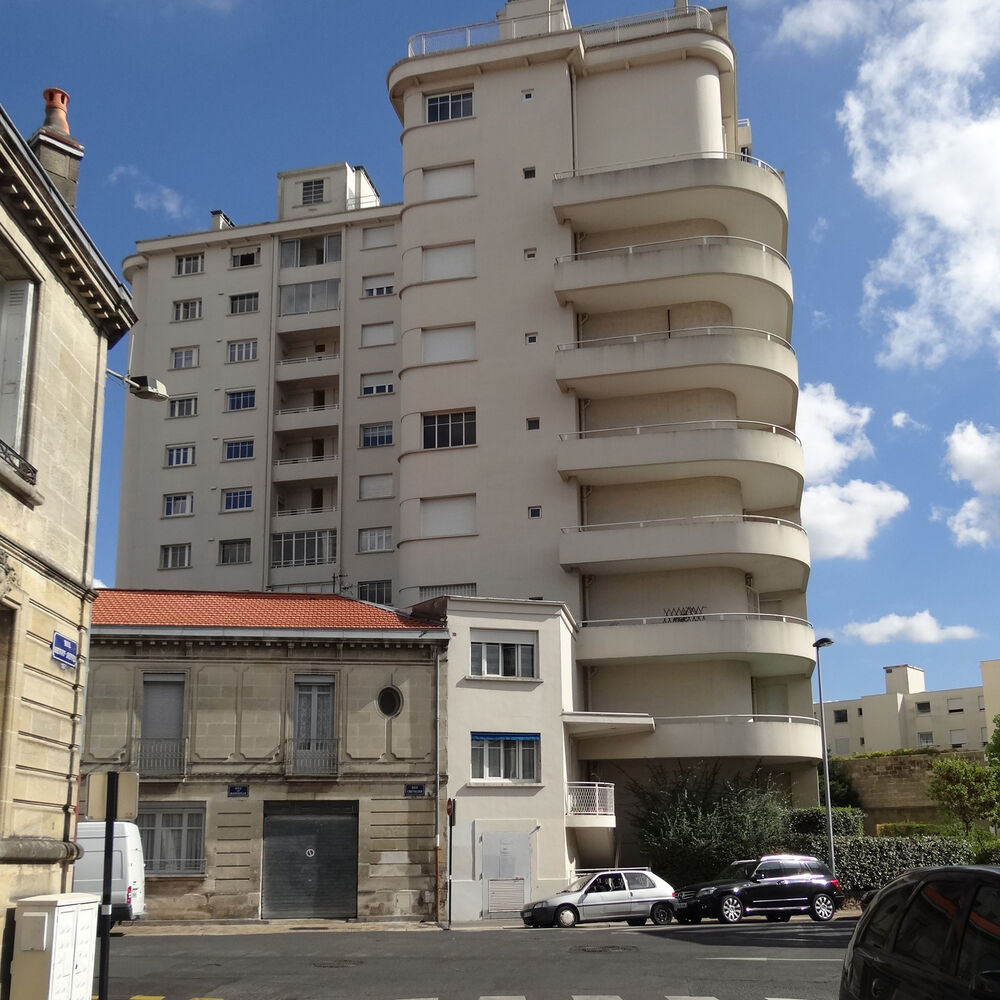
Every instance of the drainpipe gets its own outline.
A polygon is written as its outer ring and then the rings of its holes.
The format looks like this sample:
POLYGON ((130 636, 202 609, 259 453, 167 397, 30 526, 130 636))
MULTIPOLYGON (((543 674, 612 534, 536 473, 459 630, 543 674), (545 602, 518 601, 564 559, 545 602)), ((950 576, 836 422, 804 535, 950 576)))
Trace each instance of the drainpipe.
POLYGON ((435 729, 434 733, 435 751, 435 817, 434 821, 435 841, 435 917, 437 922, 441 924, 440 891, 440 793, 441 785, 440 776, 441 772, 440 761, 441 744, 440 731, 440 646, 435 653, 435 729))

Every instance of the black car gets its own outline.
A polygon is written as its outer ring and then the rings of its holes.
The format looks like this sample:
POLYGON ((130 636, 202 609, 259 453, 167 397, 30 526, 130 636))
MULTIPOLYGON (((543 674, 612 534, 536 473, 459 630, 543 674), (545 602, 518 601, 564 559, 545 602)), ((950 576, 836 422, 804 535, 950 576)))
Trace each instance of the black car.
POLYGON ((813 856, 777 854, 734 862, 710 881, 681 888, 676 893, 676 917, 680 923, 698 923, 703 917, 713 917, 724 923, 736 923, 745 916, 762 915, 769 921, 787 921, 795 913, 807 913, 816 921, 829 921, 845 899, 838 881, 827 866, 813 856))
POLYGON ((958 866, 912 870, 884 887, 865 908, 846 951, 839 993, 840 1000, 948 1000, 1000 997, 1000 867, 958 866))

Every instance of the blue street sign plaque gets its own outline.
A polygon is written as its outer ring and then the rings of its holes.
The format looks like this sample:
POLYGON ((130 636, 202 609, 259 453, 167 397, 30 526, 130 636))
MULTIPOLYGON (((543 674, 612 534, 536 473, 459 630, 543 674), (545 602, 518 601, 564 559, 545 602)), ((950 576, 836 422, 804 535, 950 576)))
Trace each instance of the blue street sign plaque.
POLYGON ((51 647, 53 659, 63 668, 67 669, 77 667, 78 643, 71 639, 54 631, 51 647))

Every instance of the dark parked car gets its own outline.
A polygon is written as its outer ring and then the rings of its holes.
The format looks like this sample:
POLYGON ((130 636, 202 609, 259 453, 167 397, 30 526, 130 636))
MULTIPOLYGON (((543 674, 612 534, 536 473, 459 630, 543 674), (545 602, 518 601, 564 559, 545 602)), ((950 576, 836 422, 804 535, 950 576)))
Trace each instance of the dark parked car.
POLYGON ((734 862, 710 881, 684 887, 678 890, 675 915, 680 923, 698 923, 703 917, 713 917, 724 923, 736 923, 745 916, 762 915, 769 921, 787 921, 795 913, 808 913, 814 920, 823 921, 830 920, 845 899, 838 882, 827 866, 813 856, 778 854, 734 862))
POLYGON ((865 908, 847 948, 840 985, 839 1000, 947 1000, 1000 997, 1000 867, 958 866, 912 870, 884 887, 865 908))
POLYGON ((582 873, 565 888, 549 898, 527 904, 520 912, 526 927, 553 926, 568 928, 579 922, 625 920, 631 926, 642 926, 649 918, 657 925, 669 924, 673 917, 674 894, 671 885, 648 869, 595 870, 582 873))

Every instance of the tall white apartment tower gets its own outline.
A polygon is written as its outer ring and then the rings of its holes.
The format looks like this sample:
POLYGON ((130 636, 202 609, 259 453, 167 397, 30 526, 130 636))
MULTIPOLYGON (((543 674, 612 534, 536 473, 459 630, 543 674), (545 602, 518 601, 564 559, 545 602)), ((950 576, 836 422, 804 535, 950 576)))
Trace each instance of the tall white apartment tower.
POLYGON ((177 589, 327 589, 408 608, 441 596, 564 603, 574 619, 573 667, 562 680, 563 751, 571 778, 609 781, 649 760, 719 760, 731 772, 764 764, 800 803, 815 802, 820 741, 812 710, 813 631, 805 616, 809 545, 799 522, 804 463, 794 430, 798 391, 783 175, 752 155, 749 123, 738 118, 735 65, 726 12, 688 5, 574 29, 564 0, 508 0, 494 21, 415 36, 388 75, 389 96, 402 124, 403 204, 381 206, 364 170, 342 164, 282 174, 275 222, 235 227, 220 213, 209 231, 140 242, 126 266, 140 316, 132 367, 163 379, 173 398, 162 407, 129 405, 117 586, 177 589))

